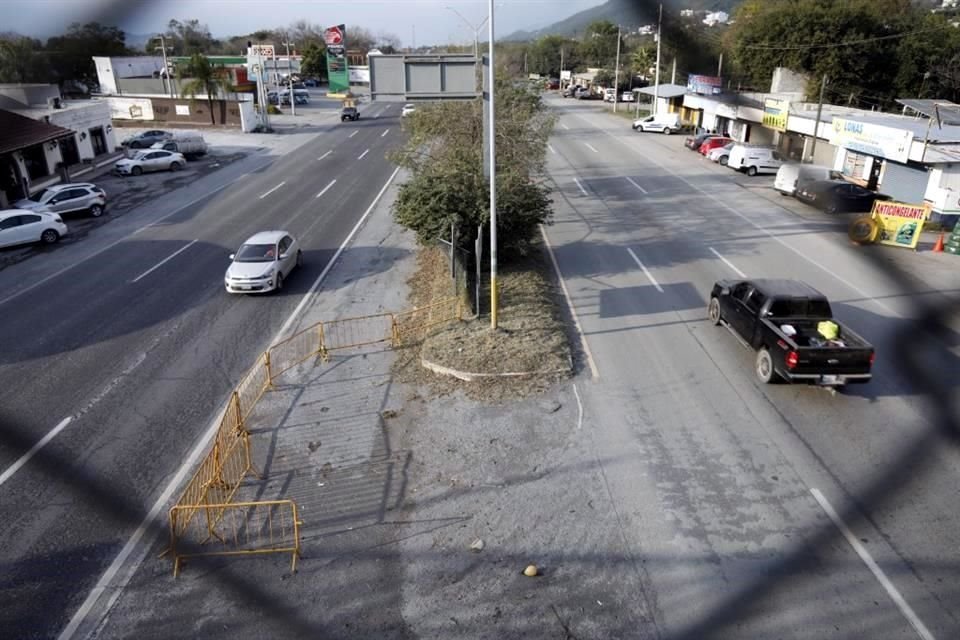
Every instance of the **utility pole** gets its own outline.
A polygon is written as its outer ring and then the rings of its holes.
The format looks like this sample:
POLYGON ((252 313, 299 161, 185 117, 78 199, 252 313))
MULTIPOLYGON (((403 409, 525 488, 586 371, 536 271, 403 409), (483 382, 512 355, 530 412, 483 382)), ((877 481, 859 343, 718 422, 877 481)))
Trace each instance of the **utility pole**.
POLYGON ((563 84, 564 57, 564 49, 565 48, 561 47, 560 52, 560 76, 559 81, 560 79, 559 86, 562 93, 563 89, 564 89, 563 84))
POLYGON ((170 69, 167 57, 167 49, 165 43, 164 34, 159 35, 161 46, 158 48, 162 51, 164 69, 162 76, 166 90, 169 96, 173 98, 173 86, 172 79, 170 76, 170 69))
POLYGON ((671 84, 676 84, 676 58, 674 58, 673 61, 672 67, 671 84))
POLYGON ((527 76, 528 74, 527 53, 528 52, 524 52, 524 75, 527 76))
POLYGON ((614 95, 614 106, 613 110, 615 114, 617 111, 619 96, 619 81, 620 59, 621 33, 621 28, 618 24, 617 47, 616 51, 615 72, 614 95))
POLYGON ((287 56, 288 80, 288 84, 290 96, 291 108, 291 113, 294 117, 296 114, 295 103, 295 99, 292 76, 292 62, 290 58, 290 47, 293 46, 295 50, 295 43, 283 42, 286 48, 287 56))
POLYGON ((494 0, 488 0, 488 19, 489 64, 488 73, 489 109, 489 163, 490 167, 489 188, 490 208, 491 294, 491 329, 498 329, 498 293, 497 270, 497 233, 496 200, 495 110, 494 17, 494 0))
POLYGON ((722 50, 719 56, 718 71, 717 73, 718 77, 722 77, 723 57, 723 53, 722 50))
POLYGON ((817 111, 813 140, 809 159, 810 163, 814 162, 815 153, 822 111, 825 87, 827 83, 827 77, 825 74, 822 78, 817 111))
POLYGON ((662 12, 662 3, 659 6, 659 12, 657 34, 657 50, 656 57, 655 80, 654 94, 653 115, 658 114, 659 89, 661 50, 661 34, 662 12))

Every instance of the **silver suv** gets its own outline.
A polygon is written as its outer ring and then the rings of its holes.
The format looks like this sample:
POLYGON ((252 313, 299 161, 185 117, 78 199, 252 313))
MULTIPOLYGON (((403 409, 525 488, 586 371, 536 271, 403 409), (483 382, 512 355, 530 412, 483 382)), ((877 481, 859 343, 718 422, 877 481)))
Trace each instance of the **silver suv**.
POLYGON ((17 208, 41 212, 50 212, 63 215, 85 212, 94 217, 100 217, 106 209, 106 194, 102 189, 91 183, 66 183, 51 186, 41 190, 26 199, 20 200, 13 205, 17 208))

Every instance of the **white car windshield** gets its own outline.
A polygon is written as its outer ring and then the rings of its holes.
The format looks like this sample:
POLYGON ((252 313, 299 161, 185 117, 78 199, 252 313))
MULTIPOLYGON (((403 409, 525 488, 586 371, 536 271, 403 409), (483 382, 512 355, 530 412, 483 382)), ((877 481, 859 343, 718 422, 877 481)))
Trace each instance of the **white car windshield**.
POLYGON ((276 245, 272 244, 246 244, 241 246, 234 259, 235 262, 271 262, 277 259, 276 245))

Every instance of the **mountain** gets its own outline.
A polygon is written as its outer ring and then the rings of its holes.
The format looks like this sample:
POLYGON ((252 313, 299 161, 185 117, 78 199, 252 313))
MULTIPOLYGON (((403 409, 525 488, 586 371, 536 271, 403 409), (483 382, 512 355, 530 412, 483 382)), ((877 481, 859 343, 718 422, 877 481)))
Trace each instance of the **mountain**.
MULTIPOLYGON (((655 24, 657 19, 658 3, 653 0, 608 0, 602 4, 579 12, 565 19, 534 31, 517 31, 503 38, 502 41, 528 41, 547 35, 575 36, 583 33, 589 24, 597 20, 608 20, 616 24, 635 28, 647 24, 655 24)), ((731 13, 741 0, 664 0, 664 9, 677 13, 682 9, 721 11, 731 13)))

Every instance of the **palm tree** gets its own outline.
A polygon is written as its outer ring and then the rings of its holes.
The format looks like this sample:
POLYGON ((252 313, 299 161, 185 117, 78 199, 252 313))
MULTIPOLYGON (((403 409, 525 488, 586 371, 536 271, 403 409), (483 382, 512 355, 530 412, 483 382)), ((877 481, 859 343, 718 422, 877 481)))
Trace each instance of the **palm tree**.
POLYGON ((194 53, 183 67, 181 75, 190 79, 182 86, 182 92, 194 99, 199 94, 206 94, 212 124, 216 124, 213 106, 214 96, 222 93, 225 97, 228 92, 234 91, 225 67, 213 64, 206 56, 200 53, 194 53))
POLYGON ((635 75, 643 75, 645 79, 649 73, 651 68, 655 63, 649 49, 642 47, 632 53, 630 60, 630 65, 632 70, 635 75))

